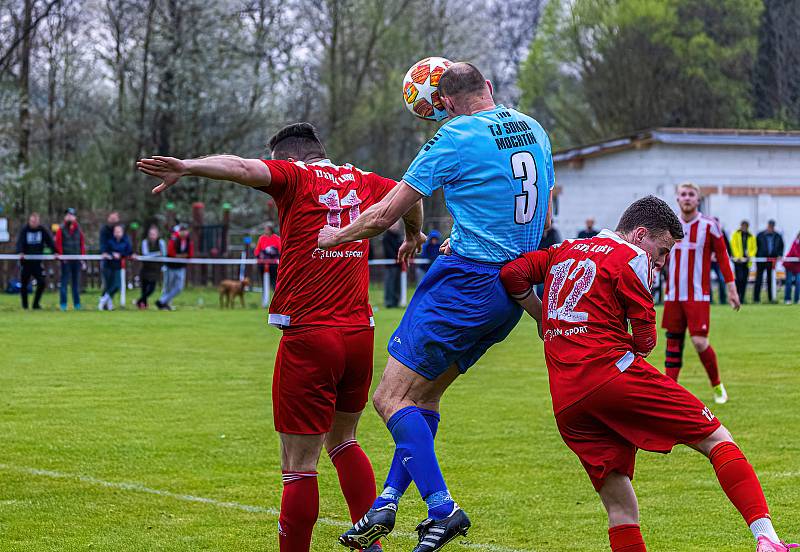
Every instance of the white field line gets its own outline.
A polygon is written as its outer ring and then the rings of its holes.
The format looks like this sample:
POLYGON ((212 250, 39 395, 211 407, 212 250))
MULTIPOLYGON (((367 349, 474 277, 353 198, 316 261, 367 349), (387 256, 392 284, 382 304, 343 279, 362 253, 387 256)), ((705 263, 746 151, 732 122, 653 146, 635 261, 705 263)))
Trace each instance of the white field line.
MULTIPOLYGON (((85 475, 4 464, 0 463, 0 470, 10 471, 23 474, 58 479, 66 479, 75 480, 90 485, 149 494, 173 499, 185 502, 205 504, 220 508, 224 508, 278 517, 280 511, 274 508, 244 504, 231 501, 223 501, 210 498, 172 492, 148 487, 138 483, 109 481, 85 475)), ((470 549, 492 552, 532 552, 527 550, 517 549, 486 543, 465 543, 461 545, 470 549)), ((347 528, 351 526, 349 522, 320 517, 318 523, 324 525, 340 528, 347 528)), ((393 532, 392 536, 415 540, 417 539, 416 533, 400 532, 393 532)))

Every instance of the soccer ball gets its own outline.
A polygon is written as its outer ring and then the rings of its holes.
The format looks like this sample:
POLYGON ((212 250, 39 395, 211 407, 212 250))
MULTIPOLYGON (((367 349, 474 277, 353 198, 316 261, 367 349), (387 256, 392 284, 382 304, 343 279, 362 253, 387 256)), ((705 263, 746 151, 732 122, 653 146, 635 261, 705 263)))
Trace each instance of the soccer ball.
POLYGON ((450 60, 439 57, 428 57, 414 64, 405 75, 403 83, 403 95, 405 106, 416 116, 425 120, 440 121, 448 116, 439 95, 438 88, 439 80, 444 71, 453 64, 450 60))

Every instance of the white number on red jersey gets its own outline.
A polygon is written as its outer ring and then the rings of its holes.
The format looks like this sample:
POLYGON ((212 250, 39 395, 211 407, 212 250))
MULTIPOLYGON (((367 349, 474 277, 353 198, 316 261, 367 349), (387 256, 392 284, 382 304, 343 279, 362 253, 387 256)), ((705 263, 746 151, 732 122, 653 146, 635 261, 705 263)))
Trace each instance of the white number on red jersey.
POLYGON ((341 213, 344 207, 348 207, 349 220, 352 224, 360 215, 360 205, 362 201, 357 195, 356 190, 351 190, 345 197, 340 200, 338 193, 335 189, 331 189, 323 195, 319 195, 319 201, 323 204, 328 207, 327 224, 335 228, 341 228, 341 213))
POLYGON ((583 322, 588 320, 588 313, 574 310, 583 295, 592 287, 596 274, 596 265, 590 258, 579 261, 576 267, 571 271, 572 266, 577 260, 569 259, 553 266, 550 271, 553 277, 548 296, 548 319, 561 320, 568 322, 583 322), (562 305, 558 307, 558 297, 567 280, 575 280, 582 268, 583 272, 574 284, 572 289, 565 299, 562 305))

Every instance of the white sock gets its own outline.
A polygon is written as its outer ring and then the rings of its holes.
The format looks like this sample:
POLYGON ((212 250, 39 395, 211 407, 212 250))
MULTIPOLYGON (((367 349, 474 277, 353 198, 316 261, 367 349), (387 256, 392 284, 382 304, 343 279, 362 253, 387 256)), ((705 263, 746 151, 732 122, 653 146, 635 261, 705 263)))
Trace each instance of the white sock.
POLYGON ((776 544, 780 542, 780 540, 776 532, 770 519, 765 517, 766 518, 760 518, 753 522, 749 527, 756 539, 760 536, 766 536, 771 541, 776 544))

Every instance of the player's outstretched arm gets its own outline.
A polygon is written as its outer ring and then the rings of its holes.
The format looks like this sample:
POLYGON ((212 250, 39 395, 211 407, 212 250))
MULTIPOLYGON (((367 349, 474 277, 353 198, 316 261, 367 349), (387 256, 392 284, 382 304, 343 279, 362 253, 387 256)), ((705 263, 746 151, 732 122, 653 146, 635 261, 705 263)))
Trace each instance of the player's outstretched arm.
POLYGON ((502 269, 500 274, 501 282, 510 296, 519 303, 522 307, 536 322, 539 335, 543 339, 542 326, 542 303, 532 286, 543 281, 543 269, 547 266, 549 258, 549 251, 545 250, 527 253, 521 257, 505 265, 502 269))
POLYGON ((415 255, 421 252, 423 246, 427 240, 427 236, 421 231, 423 219, 423 211, 422 200, 415 203, 403 217, 405 229, 405 239, 398 251, 397 261, 402 263, 410 261, 415 255))
POLYGON ((268 187, 271 182, 271 175, 268 167, 259 159, 245 159, 232 155, 214 155, 196 159, 187 159, 183 160, 165 156, 156 156, 139 160, 136 167, 143 173, 162 179, 161 183, 152 190, 154 194, 160 193, 172 186, 183 176, 193 176, 219 180, 225 180, 252 187, 268 187))
POLYGON ((318 246, 322 249, 327 249, 345 243, 374 237, 386 230, 408 212, 422 198, 421 194, 403 182, 400 182, 386 197, 366 210, 354 221, 343 228, 339 229, 326 225, 320 230, 318 238, 318 246))

